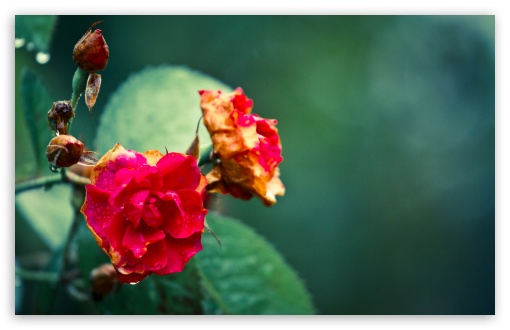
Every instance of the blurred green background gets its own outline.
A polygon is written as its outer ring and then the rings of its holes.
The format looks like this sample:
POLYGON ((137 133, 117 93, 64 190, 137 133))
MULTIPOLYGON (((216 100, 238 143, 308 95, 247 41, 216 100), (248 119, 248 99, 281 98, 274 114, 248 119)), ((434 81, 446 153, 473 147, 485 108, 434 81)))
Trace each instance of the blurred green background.
MULTIPOLYGON (((221 212, 241 219, 267 238, 284 256, 304 281, 320 314, 495 314, 495 21, 494 16, 58 16, 49 49, 51 60, 43 65, 36 63, 35 52, 22 48, 16 49, 16 80, 25 65, 42 77, 55 100, 70 99, 70 82, 76 67, 71 55, 74 45, 94 21, 104 20, 100 27, 111 51, 92 120, 83 104, 72 127, 92 147, 100 116, 111 94, 130 76, 148 65, 171 64, 185 65, 214 77, 235 88, 240 86, 254 102, 253 112, 263 117, 277 119, 283 146, 282 180, 287 190, 274 207, 265 208, 258 199, 246 203, 227 196, 221 199, 221 212)), ((29 251, 38 243, 29 230, 16 223, 16 254, 29 251)), ((21 105, 16 87, 16 150, 26 143, 26 129, 18 119, 21 105)), ((16 178, 28 162, 16 154, 16 178)))

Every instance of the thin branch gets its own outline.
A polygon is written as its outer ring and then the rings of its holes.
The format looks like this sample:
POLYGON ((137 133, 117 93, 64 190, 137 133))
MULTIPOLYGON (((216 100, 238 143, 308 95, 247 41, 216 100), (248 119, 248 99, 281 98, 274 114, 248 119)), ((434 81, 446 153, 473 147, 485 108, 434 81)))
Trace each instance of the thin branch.
POLYGON ((16 266, 15 269, 15 274, 24 280, 41 281, 54 283, 58 281, 59 277, 58 273, 54 272, 35 271, 31 270, 24 269, 20 267, 16 266))
POLYGON ((44 187, 48 188, 55 184, 57 184, 69 182, 74 184, 83 185, 90 184, 90 180, 88 178, 80 176, 72 172, 67 170, 68 171, 63 171, 65 175, 59 174, 48 176, 41 177, 29 180, 16 184, 15 189, 15 194, 17 194, 29 190, 36 189, 44 187))
POLYGON ((57 183, 62 183, 62 178, 60 174, 56 174, 58 175, 53 175, 49 176, 41 177, 34 179, 29 180, 16 184, 15 190, 15 194, 17 194, 23 192, 27 190, 35 189, 45 187, 49 187, 57 183))

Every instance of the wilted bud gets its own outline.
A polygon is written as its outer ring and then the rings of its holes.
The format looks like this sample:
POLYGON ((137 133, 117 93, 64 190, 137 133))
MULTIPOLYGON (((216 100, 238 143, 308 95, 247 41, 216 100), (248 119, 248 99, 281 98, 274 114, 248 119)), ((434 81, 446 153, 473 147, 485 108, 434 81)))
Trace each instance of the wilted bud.
POLYGON ((90 73, 87 81, 87 85, 85 93, 85 100, 87 105, 89 109, 89 112, 92 113, 92 109, 95 104, 100 89, 101 81, 101 75, 99 74, 94 73, 90 73))
POLYGON ((47 118, 49 127, 53 130, 56 129, 59 134, 67 134, 67 125, 69 122, 75 115, 70 103, 70 101, 57 101, 53 103, 52 108, 48 112, 47 118))
POLYGON ((47 148, 46 155, 48 160, 50 164, 56 167, 69 167, 77 163, 80 159, 83 153, 84 147, 83 143, 72 136, 68 135, 60 134, 52 139, 49 144, 47 148))
POLYGON ((90 276, 91 288, 92 296, 94 300, 99 301, 109 294, 119 289, 121 285, 117 277, 117 273, 115 269, 112 264, 104 264, 99 267, 92 270, 90 276))
POLYGON ((98 29, 92 32, 91 29, 102 21, 96 22, 89 28, 87 32, 77 43, 74 48, 73 57, 78 66, 82 69, 90 73, 102 70, 106 67, 109 56, 109 49, 103 36, 101 30, 98 29))

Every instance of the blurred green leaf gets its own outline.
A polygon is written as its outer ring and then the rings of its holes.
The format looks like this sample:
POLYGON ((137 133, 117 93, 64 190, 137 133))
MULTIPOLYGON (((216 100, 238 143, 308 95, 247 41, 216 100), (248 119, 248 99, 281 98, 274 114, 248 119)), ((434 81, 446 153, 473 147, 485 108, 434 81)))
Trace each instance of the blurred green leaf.
MULTIPOLYGON (((125 148, 140 151, 156 149, 164 152, 166 146, 168 150, 184 153, 194 139, 198 121, 201 116, 199 90, 204 89, 219 89, 225 92, 230 92, 232 88, 211 77, 185 67, 165 65, 157 67, 149 67, 130 77, 116 92, 109 100, 101 117, 97 133, 97 151, 102 154, 109 150, 119 141, 125 148)), ((202 147, 210 142, 210 138, 204 126, 200 124, 199 136, 202 147)))
POLYGON ((19 39, 24 39, 27 45, 31 42, 37 51, 48 52, 52 35, 55 27, 57 16, 53 15, 16 15, 15 20, 15 37, 19 39))
POLYGON ((83 277, 88 279, 89 275, 93 269, 98 267, 105 263, 110 263, 110 259, 108 257, 98 245, 96 241, 87 226, 84 216, 80 214, 81 219, 78 225, 79 226, 76 235, 78 268, 83 277))
MULTIPOLYGON (((58 290, 60 290, 58 283, 53 283, 46 281, 38 281, 28 282, 27 280, 26 285, 31 285, 30 296, 30 301, 27 307, 29 309, 26 314, 51 314, 55 305, 55 298, 58 290)), ((43 271, 58 273, 58 271, 62 256, 62 248, 57 248, 52 256, 50 261, 43 271)))
MULTIPOLYGON (((22 310, 24 304, 23 300, 24 290, 24 285, 23 281, 19 276, 15 276, 15 314, 19 314, 22 310)), ((18 267, 18 260, 15 260, 15 266, 18 267)))
POLYGON ((72 188, 68 185, 61 184, 53 186, 47 190, 41 189, 27 191, 16 195, 15 200, 16 207, 22 217, 30 226, 33 230, 45 243, 50 249, 55 250, 62 245, 68 233, 74 214, 71 204, 71 198, 72 188))
POLYGON ((241 314, 245 315, 264 314, 276 314, 280 315, 295 314, 314 314, 314 309, 303 283, 278 252, 264 239, 257 234, 250 228, 234 219, 225 217, 211 211, 207 217, 208 223, 222 241, 221 247, 212 235, 204 234, 203 239, 203 250, 195 257, 202 277, 202 282, 214 302, 224 314, 241 314))
POLYGON ((22 73, 21 88, 24 112, 25 122, 28 128, 37 166, 36 167, 37 174, 46 172, 50 173, 46 156, 46 149, 48 144, 51 139, 52 135, 47 123, 47 114, 52 106, 52 98, 47 90, 43 81, 33 73, 29 69, 25 68, 22 73))
POLYGON ((142 281, 134 285, 122 285, 120 289, 117 293, 105 297, 99 304, 101 313, 111 315, 151 315, 159 313, 160 296, 159 295, 156 284, 152 279, 147 278, 142 281))
POLYGON ((159 292, 161 296, 160 311, 165 314, 176 314, 183 315, 202 314, 201 300, 202 298, 200 283, 198 272, 193 258, 186 266, 182 272, 172 274, 165 276, 151 276, 151 279, 157 283, 159 292))

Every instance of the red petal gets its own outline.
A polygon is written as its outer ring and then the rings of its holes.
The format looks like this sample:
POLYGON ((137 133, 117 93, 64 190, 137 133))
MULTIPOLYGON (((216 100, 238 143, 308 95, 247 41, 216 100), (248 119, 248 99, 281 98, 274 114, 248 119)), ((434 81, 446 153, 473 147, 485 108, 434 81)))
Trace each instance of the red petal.
POLYGON ((106 234, 105 231, 109 225, 112 218, 116 211, 108 202, 109 192, 90 184, 86 186, 86 196, 84 205, 82 211, 85 216, 86 220, 90 227, 94 230, 96 234, 104 240, 106 234))
POLYGON ((122 241, 126 231, 127 227, 130 222, 126 221, 123 215, 118 213, 112 217, 108 227, 105 228, 106 238, 109 242, 112 248, 116 251, 121 255, 123 255, 122 241))
POLYGON ((150 227, 159 227, 162 223, 164 219, 164 218, 160 211, 158 207, 155 203, 150 203, 146 205, 145 206, 143 210, 142 217, 143 218, 145 223, 150 227))
POLYGON ((181 190, 176 193, 168 193, 162 196, 161 198, 163 202, 160 207, 161 210, 165 218, 165 220, 161 227, 174 238, 184 238, 188 237, 194 233, 203 231, 204 225, 204 218, 207 213, 207 210, 203 209, 202 197, 199 193, 193 190, 181 190))
POLYGON ((150 270, 142 274, 137 273, 123 274, 116 269, 117 272, 117 276, 120 282, 127 284, 132 284, 137 283, 142 280, 147 276, 151 274, 150 270))
POLYGON ((163 239, 155 243, 148 245, 148 249, 146 253, 141 260, 141 261, 146 267, 152 271, 157 271, 163 269, 167 264, 167 246, 166 241, 167 240, 163 239))
POLYGON ((147 251, 147 245, 154 243, 161 240, 165 238, 165 235, 162 230, 140 226, 136 230, 131 224, 128 225, 123 238, 121 246, 132 252, 134 257, 138 259, 142 257, 147 251))
POLYGON ((251 110, 253 106, 253 101, 246 96, 243 91, 239 86, 238 88, 236 88, 234 92, 235 94, 231 101, 233 105, 234 109, 236 109, 241 112, 246 114, 250 113, 251 110))
POLYGON ((149 188, 154 191, 157 191, 161 189, 162 181, 160 170, 156 166, 144 165, 139 168, 136 174, 135 180, 138 187, 149 188))
POLYGON ((177 239, 167 236, 166 241, 166 247, 167 263, 163 269, 153 272, 159 275, 164 275, 176 272, 182 271, 187 262, 198 252, 202 250, 201 233, 197 233, 187 238, 181 239, 177 239))
POLYGON ((163 178, 163 190, 175 191, 181 189, 194 189, 199 185, 201 176, 200 172, 196 164, 196 160, 194 157, 176 153, 169 153, 163 157, 158 161, 157 166, 161 171, 163 178))
POLYGON ((132 223, 134 227, 138 227, 138 225, 142 216, 142 212, 144 208, 144 205, 149 194, 149 190, 140 190, 142 191, 135 192, 129 199, 125 205, 124 211, 127 218, 132 223))
POLYGON ((113 191, 116 187, 114 180, 115 174, 122 169, 136 169, 147 163, 147 162, 144 156, 134 151, 124 149, 120 144, 117 144, 103 156, 92 170, 91 176, 90 178, 92 183, 104 189, 113 191))

